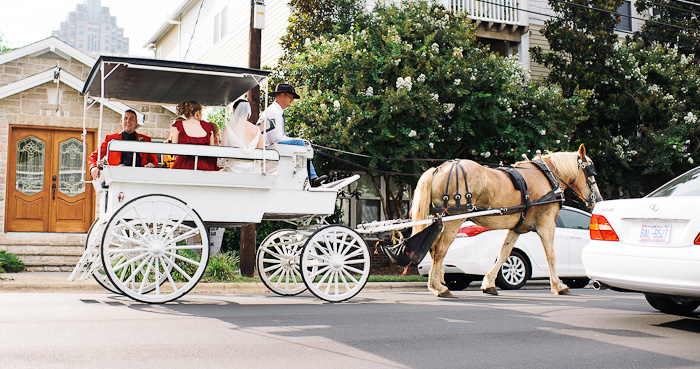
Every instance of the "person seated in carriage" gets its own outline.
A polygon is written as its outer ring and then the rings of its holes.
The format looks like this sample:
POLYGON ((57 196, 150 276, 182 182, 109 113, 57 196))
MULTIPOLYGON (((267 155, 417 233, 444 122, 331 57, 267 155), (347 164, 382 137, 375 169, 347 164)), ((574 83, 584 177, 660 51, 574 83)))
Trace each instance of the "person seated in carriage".
MULTIPOLYGON (((202 116, 202 105, 196 101, 184 101, 179 104, 177 108, 177 114, 185 119, 177 119, 173 124, 171 128, 171 139, 173 143, 204 145, 216 146, 216 141, 215 137, 216 133, 211 123, 201 120, 202 116)), ((172 169, 194 169, 195 158, 192 156, 178 155, 175 159, 172 169)), ((199 157, 197 167, 198 170, 213 171, 219 170, 216 164, 216 158, 210 157, 199 157)))
MULTIPOLYGON (((135 110, 128 109, 124 112, 121 121, 123 131, 116 133, 108 134, 101 144, 99 152, 103 155, 107 154, 108 143, 113 140, 125 140, 150 142, 152 137, 136 132, 136 128, 140 126, 135 110)), ((107 157, 107 164, 113 166, 123 165, 130 166, 134 163, 134 153, 130 152, 126 152, 110 151, 107 157)), ((135 165, 138 167, 155 167, 159 164, 155 154, 136 153, 135 165)), ((100 158, 98 158, 98 152, 96 149, 88 158, 88 165, 93 180, 100 177, 102 167, 100 163, 100 158)))
MULTIPOLYGON (((290 145, 305 146, 304 141, 300 138, 291 138, 285 135, 285 122, 284 109, 290 106, 294 99, 301 97, 296 92, 292 85, 284 83, 278 83, 274 92, 269 94, 274 97, 275 101, 267 107, 261 116, 257 124, 263 128, 266 144, 283 144, 290 145)), ((309 179, 312 187, 318 187, 328 180, 328 175, 318 176, 314 168, 313 164, 309 162, 309 179)))
MULTIPOLYGON (((261 133, 257 126, 248 121, 252 113, 250 105, 247 101, 240 99, 233 104, 234 112, 223 131, 221 141, 221 146, 228 146, 242 148, 244 152, 248 153, 257 148, 259 149, 263 148, 263 138, 261 133)), ((221 171, 244 172, 254 172, 259 163, 256 161, 233 159, 234 158, 218 158, 217 163, 221 171)))

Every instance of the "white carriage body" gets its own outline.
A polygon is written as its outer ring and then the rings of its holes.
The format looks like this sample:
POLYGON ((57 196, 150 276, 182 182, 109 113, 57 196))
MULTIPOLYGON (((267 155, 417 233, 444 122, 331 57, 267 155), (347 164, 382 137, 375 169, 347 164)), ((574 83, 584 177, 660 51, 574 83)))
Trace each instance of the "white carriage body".
MULTIPOLYGON (((248 161, 256 160, 258 170, 253 173, 117 166, 106 166, 103 171, 104 183, 109 189, 106 193, 106 207, 100 215, 108 218, 125 203, 140 196, 155 194, 164 194, 180 199, 197 212, 206 224, 216 223, 230 225, 258 223, 262 220, 287 220, 309 215, 330 215, 334 212, 337 191, 357 178, 353 177, 321 187, 310 188, 308 179, 307 162, 314 154, 310 147, 277 144, 268 149, 258 149, 248 152, 238 148, 112 140, 108 150, 117 151, 186 155, 198 157, 230 158, 248 161)), ((101 184, 96 184, 96 189, 101 192, 101 184)))

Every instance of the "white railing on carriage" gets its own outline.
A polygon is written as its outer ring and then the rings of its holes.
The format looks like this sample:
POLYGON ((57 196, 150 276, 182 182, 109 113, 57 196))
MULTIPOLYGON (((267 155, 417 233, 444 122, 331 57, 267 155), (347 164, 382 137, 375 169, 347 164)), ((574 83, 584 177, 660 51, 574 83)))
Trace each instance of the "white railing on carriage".
POLYGON ((391 230, 403 229, 419 225, 426 225, 434 222, 439 219, 443 221, 448 221, 490 215, 499 215, 503 214, 503 210, 499 209, 493 209, 489 210, 484 210, 461 214, 445 216, 440 218, 432 217, 426 219, 414 221, 401 219, 381 221, 358 224, 356 230, 359 234, 367 234, 378 233, 391 230))
POLYGON ((438 0, 438 2, 453 12, 466 12, 469 18, 486 22, 491 22, 518 25, 528 25, 528 15, 524 10, 528 9, 528 0, 438 0))
MULTIPOLYGON (((248 160, 257 160, 280 161, 280 155, 276 150, 268 149, 264 150, 258 149, 247 151, 242 148, 232 147, 200 145, 162 143, 135 141, 113 140, 109 143, 107 151, 132 152, 156 154, 177 155, 200 157, 229 158, 248 160)), ((136 159, 134 155, 134 164, 136 159)))

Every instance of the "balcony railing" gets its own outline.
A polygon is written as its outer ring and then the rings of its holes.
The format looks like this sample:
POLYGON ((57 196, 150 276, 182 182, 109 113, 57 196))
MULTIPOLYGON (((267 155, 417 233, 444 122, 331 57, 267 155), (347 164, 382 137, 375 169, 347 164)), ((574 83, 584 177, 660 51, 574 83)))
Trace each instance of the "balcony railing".
POLYGON ((527 0, 438 0, 438 3, 455 12, 467 12, 469 18, 482 21, 518 25, 527 25, 528 21, 527 13, 519 9, 527 10, 527 0))

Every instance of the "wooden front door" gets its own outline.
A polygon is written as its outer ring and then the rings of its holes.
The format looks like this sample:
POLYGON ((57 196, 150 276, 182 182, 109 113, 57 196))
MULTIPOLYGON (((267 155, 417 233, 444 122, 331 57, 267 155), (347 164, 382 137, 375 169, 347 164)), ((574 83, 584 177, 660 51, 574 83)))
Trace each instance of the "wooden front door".
MULTIPOLYGON (((80 233, 87 232, 94 218, 94 198, 92 186, 80 181, 89 176, 86 169, 85 178, 81 177, 82 164, 86 159, 83 155, 83 146, 80 130, 58 129, 46 129, 35 127, 11 127, 7 166, 8 180, 6 203, 5 232, 67 232, 80 233)), ((88 132, 86 141, 88 145, 86 152, 88 156, 94 149, 94 132, 88 132)))

